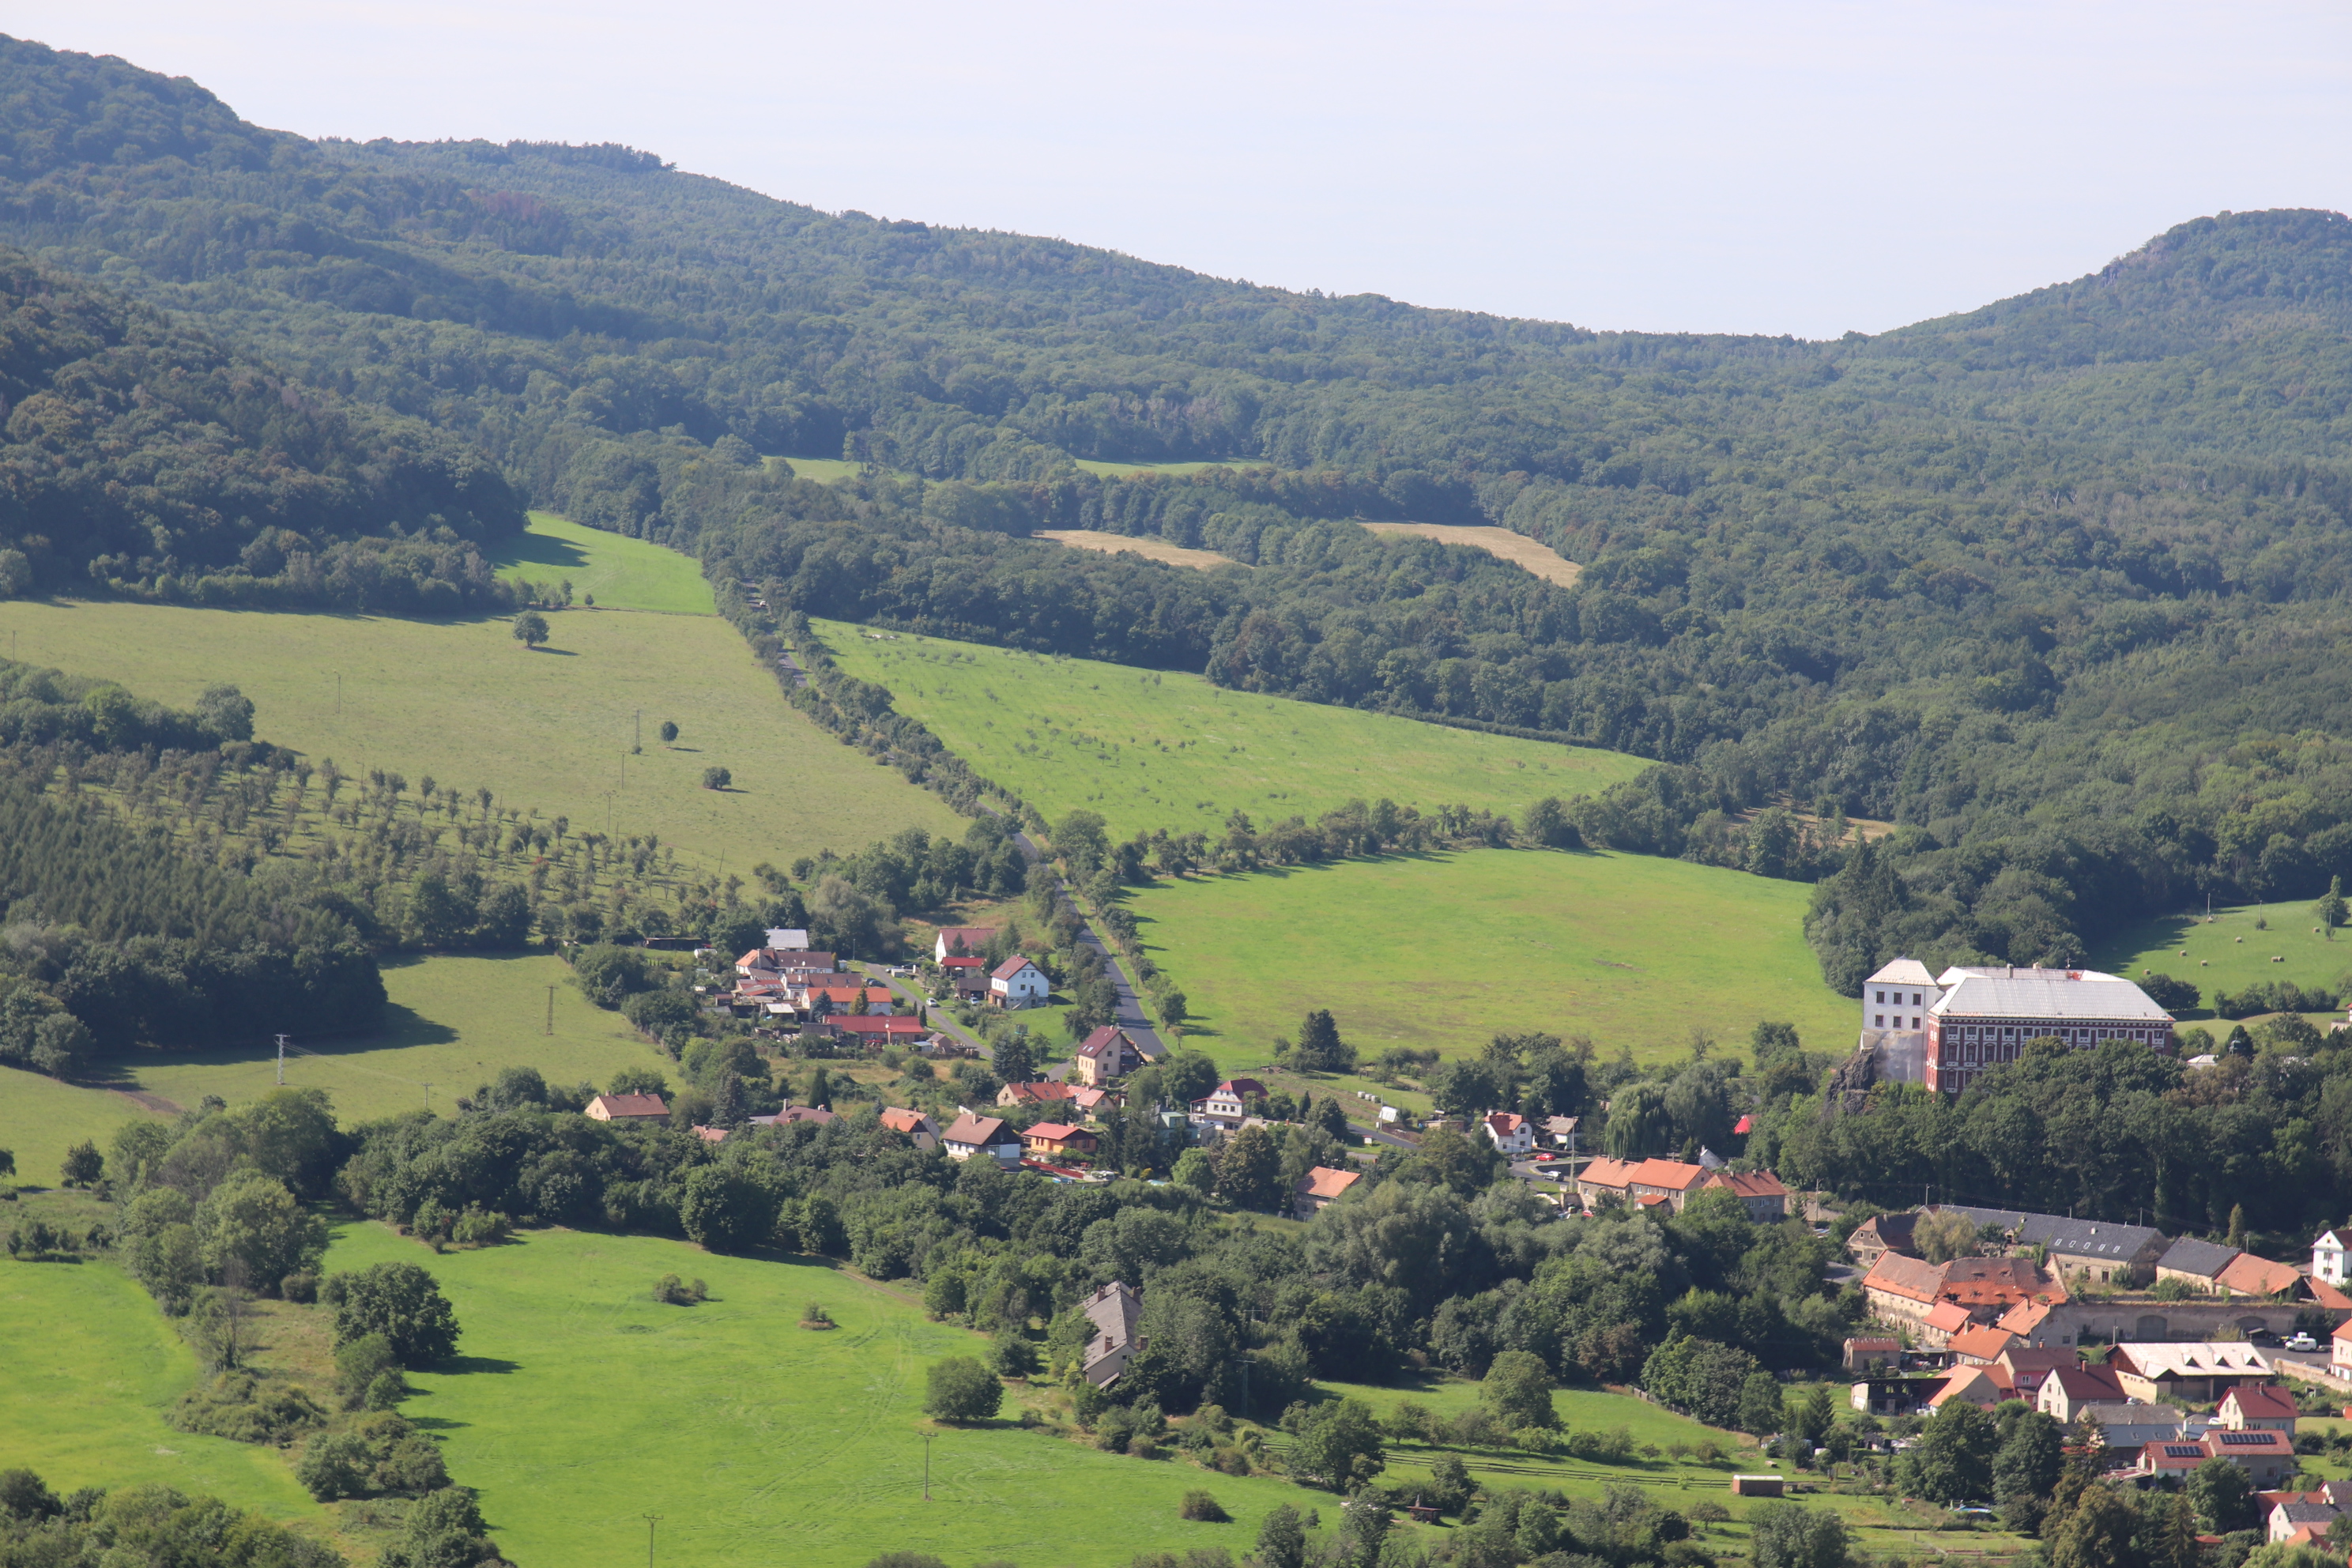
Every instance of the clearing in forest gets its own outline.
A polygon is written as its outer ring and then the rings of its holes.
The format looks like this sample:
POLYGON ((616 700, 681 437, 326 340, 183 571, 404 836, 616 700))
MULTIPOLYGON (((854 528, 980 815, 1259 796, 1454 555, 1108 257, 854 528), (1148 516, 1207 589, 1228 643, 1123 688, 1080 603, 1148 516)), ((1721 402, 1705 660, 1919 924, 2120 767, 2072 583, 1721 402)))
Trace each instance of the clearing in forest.
MULTIPOLYGON (((2217 991, 2240 993, 2254 985, 2284 981, 2308 989, 2352 992, 2352 930, 2338 929, 2330 940, 2313 912, 2314 899, 2267 904, 2217 907, 2209 919, 2203 907, 2158 916, 2120 931, 2092 956, 2094 965, 2137 982, 2147 973, 2166 974, 2200 987, 2200 1006, 2174 1010, 2177 1017, 2214 1028, 2213 999, 2217 991)), ((2308 1015, 2324 1032, 2342 1014, 2308 1015)), ((2225 1034, 2229 1025, 2224 1020, 2215 1033, 2225 1034)))
POLYGON ((1446 543, 1470 546, 1521 566, 1536 575, 1564 587, 1574 585, 1582 569, 1579 563, 1569 561, 1538 541, 1499 526, 1461 526, 1426 523, 1365 521, 1362 526, 1379 534, 1412 534, 1446 543))
POLYGON ((465 1331, 459 1363, 410 1376, 423 1395, 405 1408, 442 1436, 452 1478, 477 1489, 501 1548, 517 1562, 631 1568, 645 1555, 645 1512, 663 1513, 658 1540, 663 1558, 724 1568, 779 1563, 859 1568, 885 1551, 931 1552, 958 1563, 993 1559, 1033 1564, 1125 1563, 1138 1552, 1246 1545, 1275 1505, 1330 1503, 1282 1479, 1216 1476, 1184 1462, 1139 1460, 1017 1426, 1023 1385, 1011 1385, 1000 1417, 970 1428, 939 1428, 929 1453, 930 1501, 926 1503, 922 1402, 928 1366, 947 1355, 987 1355, 983 1336, 928 1320, 915 1300, 827 1264, 718 1256, 665 1238, 555 1230, 528 1232, 508 1246, 437 1257, 373 1224, 346 1226, 328 1259, 331 1269, 396 1258, 423 1264, 438 1277, 465 1331), (689 1308, 656 1303, 650 1289, 669 1273, 706 1279, 713 1300, 689 1308), (1178 1501, 1193 1487, 1212 1490, 1237 1522, 1220 1525, 1179 1521, 1178 1501), (821 1302, 839 1327, 821 1333, 796 1327, 808 1302, 821 1302))
MULTIPOLYGON (((594 1082, 601 1089, 622 1066, 653 1067, 677 1081, 677 1068, 614 1013, 595 1008, 571 982, 569 967, 551 954, 387 956, 383 973, 390 1001, 382 1029, 344 1039, 296 1039, 283 1069, 286 1085, 326 1089, 343 1126, 429 1106, 443 1112, 508 1067, 532 1066, 552 1083, 594 1082)), ((142 1050, 106 1062, 107 1087, 68 1085, 29 1071, 0 1066, 0 1147, 14 1151, 21 1182, 53 1184, 67 1149, 87 1139, 104 1151, 122 1123, 167 1112, 144 1108, 130 1095, 143 1094, 182 1108, 194 1108, 209 1093, 235 1105, 260 1098, 278 1084, 275 1048, 264 1033, 241 1047, 178 1051, 142 1050)))
POLYGON ((814 622, 845 672, 890 688, 898 710, 919 720, 982 774, 1018 793, 1052 820, 1080 807, 1100 812, 1118 837, 1155 829, 1216 834, 1237 808, 1259 826, 1299 814, 1310 819, 1351 799, 1389 799, 1426 809, 1452 803, 1517 815, 1538 798, 1589 794, 1633 776, 1651 763, 1620 753, 1459 730, 1360 710, 1227 690, 1197 675, 1066 658, 908 635, 881 634, 849 623, 814 622))
POLYGON ((1183 547, 1155 536, 1132 536, 1091 530, 1040 530, 1033 536, 1076 548, 1108 553, 1129 552, 1168 564, 1206 570, 1236 563, 1216 552, 1183 547))
POLYGON ((377 768, 467 790, 487 785, 503 805, 568 816, 579 829, 656 836, 702 868, 745 873, 761 859, 782 865, 828 847, 848 852, 911 825, 960 835, 964 825, 942 802, 826 733, 793 709, 734 628, 718 616, 656 615, 581 607, 550 614, 551 647, 528 652, 500 617, 425 620, 331 614, 261 613, 127 602, 0 602, 0 632, 14 632, 16 658, 120 682, 139 695, 185 708, 214 682, 236 683, 257 705, 257 734, 361 777, 377 768), (732 788, 708 791, 700 780, 710 764, 730 770, 732 788), (667 719, 682 726, 676 747, 660 744, 657 727, 667 719))
POLYGON ((583 526, 549 512, 532 511, 527 532, 492 553, 500 578, 523 578, 551 587, 568 579, 580 604, 592 595, 597 608, 680 614, 715 615, 715 598, 696 560, 654 543, 583 526))
POLYGON ((1185 1044, 1209 1051, 1228 1072, 1267 1062, 1276 1035, 1295 1039, 1306 1010, 1328 1007, 1364 1062, 1392 1047, 1435 1048, 1448 1057, 1475 1054, 1496 1032, 1589 1034, 1603 1057, 1629 1048, 1638 1062, 1682 1057, 1696 1028, 1739 1053, 1759 1020, 1791 1021, 1811 1050, 1844 1054, 1856 1028, 1854 1005, 1825 985, 1801 927, 1811 887, 1675 860, 1604 852, 1480 849, 1457 853, 1401 856, 1160 882, 1129 895, 1146 946, 1183 992, 1193 1016, 1185 1044))

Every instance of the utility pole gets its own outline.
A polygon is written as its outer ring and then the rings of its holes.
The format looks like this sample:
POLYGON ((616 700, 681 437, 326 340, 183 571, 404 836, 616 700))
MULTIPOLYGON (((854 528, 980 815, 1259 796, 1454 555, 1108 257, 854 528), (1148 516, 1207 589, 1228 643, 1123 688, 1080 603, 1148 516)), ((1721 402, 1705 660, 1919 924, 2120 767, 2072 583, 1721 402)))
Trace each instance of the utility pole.
POLYGON ((431 1108, 431 1091, 433 1085, 429 1082, 425 1082, 423 1086, 425 1092, 425 1107, 429 1111, 431 1108))
POLYGON ((342 678, 339 671, 336 676, 336 712, 339 717, 342 710, 342 678))
POLYGON ((931 1500, 930 1479, 930 1460, 932 1434, 926 1433, 922 1435, 925 1447, 925 1459, 924 1500, 928 1501, 931 1500))
POLYGON ((276 1036, 278 1050, 277 1066, 277 1085, 282 1087, 284 1083, 283 1071, 288 1036, 282 1033, 276 1036))
POLYGON ((648 1514, 644 1516, 648 1525, 648 1568, 654 1568, 655 1539, 655 1526, 664 1516, 648 1514))
POLYGON ((633 754, 642 752, 642 709, 635 710, 633 739, 633 754))
POLYGON ((553 1003, 556 987, 551 984, 547 987, 548 996, 544 1033, 551 1037, 552 1033, 552 1023, 553 1003))

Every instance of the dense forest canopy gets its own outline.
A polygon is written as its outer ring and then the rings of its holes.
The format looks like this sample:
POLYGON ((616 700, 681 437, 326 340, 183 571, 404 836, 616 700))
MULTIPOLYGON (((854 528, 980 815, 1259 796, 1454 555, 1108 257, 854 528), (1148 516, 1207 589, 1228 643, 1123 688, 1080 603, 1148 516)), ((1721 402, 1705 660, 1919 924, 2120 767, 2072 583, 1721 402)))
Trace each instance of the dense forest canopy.
POLYGON ((818 212, 682 172, 620 146, 314 142, 247 125, 203 89, 126 64, 0 41, 0 238, 171 313, 354 409, 383 407, 478 443, 535 504, 699 552, 733 605, 861 616, 957 636, 1207 672, 1224 684, 1605 743, 1669 765, 1583 809, 1587 837, 1624 847, 1826 879, 1811 929, 1832 981, 1849 987, 1885 955, 2070 960, 2124 916, 2201 896, 2299 898, 2352 867, 2343 663, 2352 494, 2352 221, 2326 212, 2225 214, 2185 223, 2096 273, 1960 316, 1843 341, 1609 332, 1221 280, 1060 241, 818 212), (1463 547, 1366 534, 1360 517, 1504 524, 1586 565, 1561 589, 1463 547), (1903 825, 1869 862, 1780 853, 1746 819, 1773 799, 1903 825), (1129 557, 1087 557, 1024 537, 1036 526, 1093 527, 1219 549, 1245 565, 1203 575, 1129 557), (1244 459, 1261 465, 1121 479, 1081 472, 1073 459, 1244 459), (814 486, 762 457, 842 454, 875 465, 854 484, 814 486))

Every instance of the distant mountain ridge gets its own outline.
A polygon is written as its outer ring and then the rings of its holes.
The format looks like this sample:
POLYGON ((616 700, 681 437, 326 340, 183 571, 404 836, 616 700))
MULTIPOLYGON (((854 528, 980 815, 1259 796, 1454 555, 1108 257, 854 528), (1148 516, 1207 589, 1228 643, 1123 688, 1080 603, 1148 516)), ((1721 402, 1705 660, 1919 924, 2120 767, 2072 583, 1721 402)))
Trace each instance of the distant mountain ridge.
POLYGON ((1815 942, 1843 984, 1885 951, 2069 961, 2125 913, 2201 895, 2294 897, 2352 868, 2352 696, 2327 674, 2352 647, 2352 224, 2336 213, 2285 211, 2195 218, 2087 277, 1867 339, 1613 332, 1229 282, 1057 240, 818 212, 682 172, 626 147, 312 142, 250 126, 194 84, 10 39, 0 43, 0 240, 136 297, 312 385, 401 412, 480 447, 534 504, 701 553, 731 612, 757 630, 744 583, 774 605, 1096 657, 1202 669, 1228 686, 1577 737, 1668 764, 1586 812, 1587 837, 1619 847, 1790 874, 1746 818, 1777 798, 1903 823, 1866 878, 1824 882, 1815 942), (1370 537, 1356 518, 1502 524, 1585 566, 1567 589, 1442 542, 1370 537), (1100 529, 1219 549, 1255 570, 1202 574, 1029 541, 1040 527, 1100 529), (1183 476, 1097 479, 1072 460, 1255 459, 1183 476), (819 487, 761 459, 781 454, 866 458, 863 479, 819 487))

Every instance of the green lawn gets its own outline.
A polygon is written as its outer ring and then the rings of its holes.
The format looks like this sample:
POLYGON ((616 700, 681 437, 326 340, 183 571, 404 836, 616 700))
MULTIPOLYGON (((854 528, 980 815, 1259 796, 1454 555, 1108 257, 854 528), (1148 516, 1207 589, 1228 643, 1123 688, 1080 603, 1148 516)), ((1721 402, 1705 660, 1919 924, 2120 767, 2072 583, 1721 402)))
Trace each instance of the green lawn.
POLYGON ((925 1502, 921 1401, 926 1367, 945 1355, 985 1351, 981 1336, 931 1322, 908 1300, 824 1266, 710 1256, 680 1242, 563 1231, 528 1232, 515 1246, 435 1257, 375 1225, 346 1226, 328 1260, 336 1268, 398 1258, 429 1266, 452 1300, 465 1333, 457 1367, 413 1375, 421 1393, 403 1412, 442 1437, 453 1478, 477 1489, 503 1551, 520 1564, 634 1568, 646 1552, 645 1513, 658 1514, 661 1559, 706 1565, 861 1565, 884 1550, 933 1552, 959 1565, 998 1557, 1037 1568, 1123 1565, 1139 1551, 1250 1545, 1262 1516, 1278 1503, 1331 1503, 1276 1479, 1230 1479, 1175 1460, 1137 1461, 998 1421, 980 1429, 940 1431, 930 1449, 932 1501, 925 1502), (694 1308, 662 1307, 647 1292, 662 1273, 703 1277, 716 1300, 694 1308), (1210 1489, 1238 1521, 1222 1526, 1179 1521, 1177 1501, 1192 1486, 1210 1489), (795 1326, 807 1301, 822 1301, 841 1327, 820 1334, 795 1326))
POLYGON ((0 1262, 0 1344, 6 1347, 5 1373, 0 1373, 0 1468, 30 1468, 60 1493, 85 1486, 168 1485, 192 1494, 209 1494, 279 1521, 325 1521, 324 1513, 299 1487, 278 1450, 176 1432, 165 1424, 161 1412, 198 1378, 195 1356, 142 1289, 110 1263, 65 1265, 0 1262))
POLYGON ((694 558, 652 543, 577 524, 551 513, 531 511, 527 533, 494 555, 500 577, 525 578, 550 587, 567 579, 572 584, 576 601, 592 595, 598 608, 703 615, 716 614, 713 594, 694 558))
POLYGON ((1853 1005, 1824 985, 1800 927, 1810 888, 1685 862, 1612 853, 1485 849, 1448 855, 1403 856, 1157 884, 1129 895, 1147 945, 1184 992, 1197 1019, 1186 1037, 1230 1070, 1265 1062, 1274 1035, 1294 1037, 1307 1008, 1329 1007, 1346 1037, 1367 1057, 1396 1045, 1474 1054, 1497 1030, 1589 1033, 1607 1056, 1629 1047, 1640 1061, 1682 1055, 1696 1026, 1737 1050, 1759 1019, 1793 1021, 1811 1048, 1843 1053, 1855 1026, 1853 1005))
MULTIPOLYGON (((2258 983, 2283 979, 2308 987, 2352 990, 2352 931, 2339 931, 2332 942, 2316 930, 2309 900, 2271 904, 2223 907, 2213 910, 2210 924, 2202 911, 2161 915, 2121 932, 2092 957, 2097 967, 2137 980, 2149 970, 2200 985, 2205 1005, 2176 1015, 2185 1019, 2213 1020, 2210 1001, 2216 990, 2236 992, 2258 983)), ((2329 1017, 2312 1015, 2324 1030, 2329 1017)))
MULTIPOLYGON (((345 1126, 427 1103, 446 1113, 455 1100, 511 1065, 535 1066, 551 1081, 605 1083, 625 1064, 676 1069, 615 1015, 594 1007, 568 981, 569 969, 551 955, 504 957, 446 956, 394 962, 383 974, 392 1003, 383 1032, 355 1040, 306 1042, 318 1055, 290 1055, 284 1069, 287 1085, 324 1088, 345 1126), (548 986, 554 985, 554 1032, 546 1034, 548 986)), ((112 1089, 68 1086, 17 1068, 0 1068, 0 1146, 15 1151, 21 1183, 53 1184, 66 1148, 89 1137, 103 1150, 122 1122, 152 1114, 112 1089)), ((121 1084, 192 1108, 209 1093, 234 1104, 257 1098, 276 1086, 275 1052, 257 1046, 222 1050, 142 1053, 121 1065, 121 1084)))
POLYGON ((1633 776, 1650 763, 1628 755, 1462 731, 1357 710, 1224 690, 1204 678, 908 636, 877 641, 848 623, 814 622, 845 672, 890 687, 898 710, 920 720, 982 774, 1019 793, 1053 820, 1076 807, 1099 811, 1119 837, 1154 828, 1215 833, 1236 807, 1259 823, 1385 796, 1404 805, 1468 804, 1517 815, 1538 798, 1589 793, 1633 776))
POLYGON ((0 631, 16 632, 19 658, 120 681, 142 695, 184 706, 214 681, 233 681, 256 701, 258 734, 359 774, 376 767, 498 794, 501 804, 566 816, 583 827, 654 834, 701 866, 745 874, 761 859, 782 865, 827 847, 850 851, 910 825, 960 835, 963 825, 942 802, 835 740, 793 710, 735 630, 719 617, 576 609, 551 616, 553 651, 526 652, 500 618, 431 621, 337 615, 273 614, 109 602, 0 602, 0 631), (711 763, 732 771, 731 791, 703 790, 700 774, 711 763), (655 737, 664 719, 681 724, 679 746, 667 749, 655 737), (644 752, 628 754, 642 724, 644 752))

